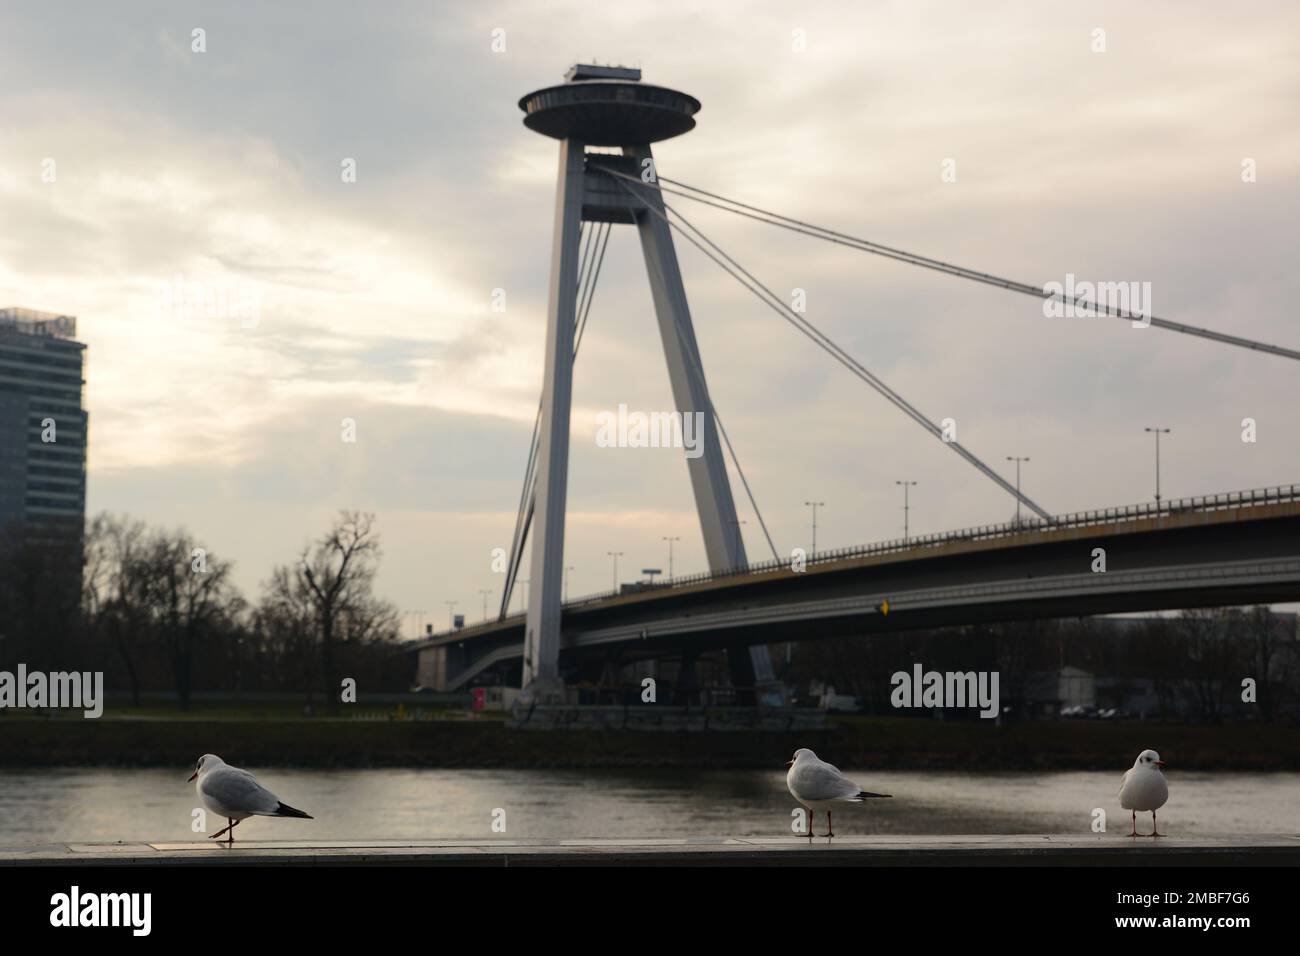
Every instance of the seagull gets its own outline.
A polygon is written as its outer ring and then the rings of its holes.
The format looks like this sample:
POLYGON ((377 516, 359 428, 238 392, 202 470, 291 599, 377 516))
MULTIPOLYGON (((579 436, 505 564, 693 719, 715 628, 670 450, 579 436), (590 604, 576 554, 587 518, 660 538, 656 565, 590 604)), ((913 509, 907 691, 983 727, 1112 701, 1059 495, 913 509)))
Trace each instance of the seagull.
POLYGON ((256 815, 313 819, 309 814, 284 804, 272 793, 259 784, 253 774, 245 770, 227 765, 219 756, 205 753, 197 762, 195 772, 187 782, 197 780, 196 790, 201 801, 208 809, 228 819, 228 826, 209 838, 216 839, 229 831, 228 845, 233 845, 233 828, 246 818, 256 815))
POLYGON ((1136 829, 1136 813, 1150 811, 1153 818, 1153 837, 1159 837, 1156 821, 1156 811, 1166 803, 1168 798, 1168 788, 1161 768, 1165 765, 1157 752, 1148 749, 1140 753, 1131 769, 1125 772, 1118 794, 1121 807, 1132 811, 1132 838, 1139 835, 1136 829))
POLYGON ((813 837, 813 823, 816 808, 820 807, 826 809, 829 831, 824 836, 833 838, 832 805, 837 802, 861 802, 868 798, 887 798, 891 795, 865 791, 849 780, 834 766, 819 759, 812 750, 802 748, 795 752, 792 760, 788 762, 787 785, 790 793, 799 803, 809 810, 809 840, 813 837))

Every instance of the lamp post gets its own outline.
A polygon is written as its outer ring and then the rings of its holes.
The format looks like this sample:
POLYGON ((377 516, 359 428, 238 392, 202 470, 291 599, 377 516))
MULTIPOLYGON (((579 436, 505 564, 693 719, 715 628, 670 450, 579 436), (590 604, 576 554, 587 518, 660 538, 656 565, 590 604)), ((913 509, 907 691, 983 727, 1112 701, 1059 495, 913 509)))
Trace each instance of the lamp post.
POLYGON ((668 578, 670 581, 673 577, 673 543, 681 540, 680 536, 671 537, 665 536, 661 538, 668 543, 668 578))
POLYGON ((1006 460, 1016 462, 1016 490, 1017 494, 1016 509, 1016 523, 1019 527, 1021 520, 1021 500, 1020 496, 1021 478, 1021 463, 1030 461, 1029 457, 1006 456, 1006 460))
POLYGON ((478 593, 482 596, 483 602, 483 618, 486 622, 488 618, 487 603, 488 596, 493 592, 489 589, 479 589, 478 593))
POLYGON ((815 556, 816 552, 817 514, 817 508, 825 506, 825 502, 815 501, 805 501, 805 506, 812 507, 812 545, 811 554, 815 556))
POLYGON ((448 606, 449 618, 449 630, 453 630, 453 613, 454 607, 460 602, 448 600, 443 602, 448 606))
POLYGON ((909 481, 901 480, 894 483, 903 487, 905 500, 904 511, 905 515, 904 532, 904 542, 906 543, 909 537, 909 514, 910 510, 909 491, 911 486, 917 485, 917 481, 909 481))
POLYGON ((1153 433, 1155 437, 1155 500, 1158 508, 1161 500, 1160 485, 1160 434, 1168 434, 1172 431, 1170 428, 1148 427, 1143 430, 1148 433, 1153 433))
POLYGON ((404 613, 408 616, 413 615, 416 617, 417 629, 417 637, 423 636, 423 617, 427 612, 424 610, 409 610, 404 613))
POLYGON ((606 554, 612 558, 612 591, 618 592, 617 571, 618 558, 624 554, 623 552, 615 552, 611 551, 606 554))

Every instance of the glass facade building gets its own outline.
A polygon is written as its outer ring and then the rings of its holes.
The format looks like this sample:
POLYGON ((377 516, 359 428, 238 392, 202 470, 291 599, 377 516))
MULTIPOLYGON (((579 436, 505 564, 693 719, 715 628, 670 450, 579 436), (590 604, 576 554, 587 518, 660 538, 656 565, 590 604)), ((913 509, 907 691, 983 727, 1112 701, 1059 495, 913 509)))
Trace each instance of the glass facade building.
POLYGON ((86 482, 87 416, 82 403, 85 344, 75 341, 76 321, 73 317, 20 308, 4 308, 0 310, 0 530, 15 523, 39 524, 72 522, 79 530, 84 523, 86 482))

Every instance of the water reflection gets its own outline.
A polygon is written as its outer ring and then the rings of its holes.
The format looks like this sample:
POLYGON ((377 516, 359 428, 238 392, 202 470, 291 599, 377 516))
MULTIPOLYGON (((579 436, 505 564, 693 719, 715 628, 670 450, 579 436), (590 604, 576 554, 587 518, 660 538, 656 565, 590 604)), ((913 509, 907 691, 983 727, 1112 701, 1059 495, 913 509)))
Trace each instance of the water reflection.
MULTIPOLYGON (((316 770, 250 768, 285 801, 315 815, 315 820, 254 819, 241 824, 236 839, 289 840, 492 839, 492 810, 505 809, 508 839, 788 837, 794 803, 785 788, 783 771, 430 770, 426 769, 316 770)), ((850 772, 860 786, 893 794, 895 799, 847 806, 834 817, 837 834, 1087 833, 1095 806, 1106 809, 1110 832, 1127 831, 1128 821, 1116 798, 1121 773, 1077 772, 984 774, 871 770, 850 772)), ((5 770, 0 778, 0 844, 9 845, 64 841, 184 841, 199 838, 189 827, 198 803, 186 769, 79 769, 5 770)), ((1171 796, 1159 819, 1172 836, 1300 833, 1300 774, 1198 773, 1169 773, 1171 796)), ((209 833, 225 824, 209 821, 209 833)))

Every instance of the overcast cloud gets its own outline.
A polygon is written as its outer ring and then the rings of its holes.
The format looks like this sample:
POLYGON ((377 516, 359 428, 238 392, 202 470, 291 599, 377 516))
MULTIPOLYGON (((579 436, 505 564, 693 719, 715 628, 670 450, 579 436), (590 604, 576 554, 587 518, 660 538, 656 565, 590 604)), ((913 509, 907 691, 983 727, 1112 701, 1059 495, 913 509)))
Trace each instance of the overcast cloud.
MULTIPOLYGON (((556 144, 523 128, 517 98, 558 80, 574 60, 640 64, 648 81, 686 90, 704 103, 696 131, 655 148, 664 175, 864 237, 1035 283, 1079 277, 1151 282, 1156 315, 1295 347, 1300 186, 1300 10, 1291 4, 1131 3, 755 3, 169 3, 6 3, 0 20, 0 302, 77 315, 87 350, 87 403, 91 417, 89 505, 189 529, 236 566, 249 596, 342 506, 377 511, 386 553, 378 587, 399 606, 445 622, 447 600, 477 619, 494 547, 508 547, 541 378, 556 144), (157 290, 179 277, 216 288, 258 290, 261 321, 160 312, 157 290), (342 418, 357 420, 356 444, 339 441, 342 418), (192 29, 206 30, 206 53, 191 52, 192 29), (343 159, 356 159, 357 182, 341 182, 343 159), (506 312, 490 310, 494 288, 507 290, 506 312), (941 163, 955 159, 957 182, 942 182, 941 163), (506 52, 491 51, 493 29, 505 30, 506 52), (1244 159, 1257 163, 1257 182, 1242 182, 1244 159), (1092 53, 1095 28, 1105 29, 1106 53, 1092 53)), ((806 289, 809 317, 933 419, 956 418, 961 442, 1001 470, 1007 455, 1027 455, 1025 491, 1054 513, 1149 500, 1154 486, 1149 424, 1173 427, 1161 452, 1167 498, 1300 480, 1300 369, 1292 362, 1108 319, 1047 320, 1036 302, 682 204, 707 233, 775 290, 806 289), (1258 420, 1258 443, 1240 441, 1242 418, 1258 420)), ((788 327, 690 246, 678 247, 712 393, 779 549, 809 544, 807 498, 825 501, 818 546, 836 547, 901 535, 900 479, 911 479, 914 534, 1009 519, 1015 502, 788 327)), ((670 409, 671 398, 636 235, 615 230, 577 368, 567 546, 574 595, 610 586, 609 550, 625 551, 622 578, 667 563, 661 536, 678 534, 677 572, 703 570, 703 550, 680 452, 596 448, 595 414, 618 407, 670 409)), ((767 551, 747 502, 742 505, 751 557, 767 551)))

